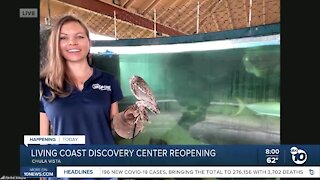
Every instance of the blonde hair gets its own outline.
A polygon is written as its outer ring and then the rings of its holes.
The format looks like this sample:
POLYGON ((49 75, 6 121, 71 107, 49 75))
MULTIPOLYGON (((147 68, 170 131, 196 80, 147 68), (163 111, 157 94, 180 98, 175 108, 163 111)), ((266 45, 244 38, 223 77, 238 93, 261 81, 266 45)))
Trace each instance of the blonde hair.
MULTIPOLYGON (((44 82, 50 89, 51 95, 49 96, 44 96, 47 100, 52 101, 57 97, 64 97, 69 96, 74 88, 74 83, 70 74, 67 69, 66 62, 59 49, 59 45, 61 28, 65 23, 70 22, 76 22, 80 24, 83 28, 88 38, 89 38, 89 31, 85 24, 79 19, 71 15, 67 15, 60 18, 51 29, 51 33, 48 40, 47 47, 47 60, 42 69, 40 73, 40 77, 44 82), (65 83, 71 87, 66 90, 65 83)), ((89 53, 87 58, 89 65, 91 64, 90 60, 89 53)), ((43 89, 40 89, 40 98, 43 94, 43 89)))

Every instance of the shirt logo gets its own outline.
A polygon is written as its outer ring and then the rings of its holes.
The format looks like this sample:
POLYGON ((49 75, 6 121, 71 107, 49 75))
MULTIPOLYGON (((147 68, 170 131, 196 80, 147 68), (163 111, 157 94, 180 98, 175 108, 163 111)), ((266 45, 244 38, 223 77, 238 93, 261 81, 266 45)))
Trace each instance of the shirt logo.
POLYGON ((103 91, 107 90, 105 91, 111 91, 111 86, 103 85, 101 85, 97 83, 98 84, 92 84, 92 89, 97 89, 103 91))

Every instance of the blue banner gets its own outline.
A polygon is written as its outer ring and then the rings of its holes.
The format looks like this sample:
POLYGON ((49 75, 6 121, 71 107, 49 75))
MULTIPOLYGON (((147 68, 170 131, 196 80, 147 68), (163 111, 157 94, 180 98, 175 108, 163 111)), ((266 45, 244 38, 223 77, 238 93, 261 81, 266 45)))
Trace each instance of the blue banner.
POLYGON ((45 164, 44 167, 21 167, 20 169, 21 175, 20 173, 21 177, 31 177, 29 178, 38 177, 56 177, 56 168, 54 167, 45 167, 45 164))
POLYGON ((115 145, 31 145, 27 147, 24 145, 20 145, 20 166, 26 168, 47 167, 49 168, 59 166, 190 166, 194 165, 201 166, 240 166, 290 166, 294 165, 315 166, 320 166, 320 145, 169 145, 115 145))

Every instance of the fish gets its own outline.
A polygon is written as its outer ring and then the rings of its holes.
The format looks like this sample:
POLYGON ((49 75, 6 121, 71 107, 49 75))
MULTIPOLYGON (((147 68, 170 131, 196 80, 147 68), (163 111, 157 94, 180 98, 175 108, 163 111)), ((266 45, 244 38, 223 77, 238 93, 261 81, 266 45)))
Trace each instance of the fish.
POLYGON ((261 102, 249 104, 245 104, 238 98, 237 97, 239 108, 238 112, 234 114, 236 115, 240 114, 244 108, 246 108, 254 112, 258 115, 265 115, 269 116, 280 117, 280 102, 261 102))
POLYGON ((247 108, 253 111, 259 115, 266 115, 271 116, 280 117, 280 103, 278 102, 261 102, 263 103, 258 103, 250 104, 246 105, 247 108))

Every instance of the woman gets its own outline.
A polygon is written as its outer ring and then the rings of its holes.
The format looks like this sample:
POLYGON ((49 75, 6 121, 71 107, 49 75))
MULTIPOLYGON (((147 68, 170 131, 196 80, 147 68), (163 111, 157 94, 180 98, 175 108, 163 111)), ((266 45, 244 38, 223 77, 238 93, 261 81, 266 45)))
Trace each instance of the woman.
POLYGON ((90 60, 89 51, 91 46, 91 42, 89 38, 89 32, 86 26, 77 18, 68 15, 61 18, 57 22, 52 28, 48 41, 47 61, 41 71, 40 76, 41 81, 40 102, 40 135, 85 135, 86 144, 114 144, 112 129, 120 136, 124 138, 131 139, 139 133, 143 126, 142 122, 138 122, 134 132, 134 124, 135 118, 133 114, 136 114, 136 105, 132 105, 123 112, 119 113, 118 102, 123 96, 118 82, 113 75, 102 71, 90 65, 90 60))

